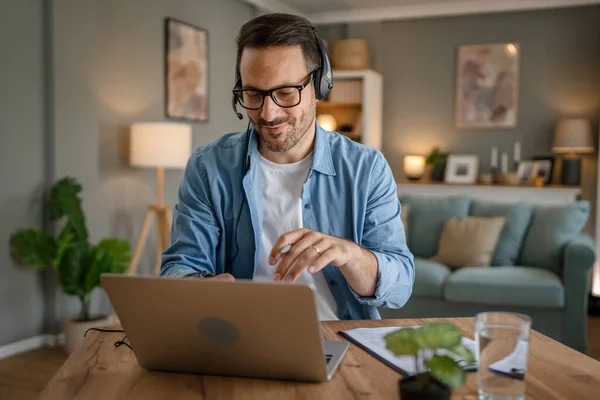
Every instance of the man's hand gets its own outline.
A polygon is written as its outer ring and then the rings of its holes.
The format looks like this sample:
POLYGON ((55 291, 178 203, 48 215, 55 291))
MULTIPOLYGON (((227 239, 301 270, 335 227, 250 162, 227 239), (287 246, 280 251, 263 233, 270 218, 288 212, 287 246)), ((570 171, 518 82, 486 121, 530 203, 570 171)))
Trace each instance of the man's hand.
POLYGON ((307 267, 311 274, 319 271, 329 264, 342 268, 360 252, 361 248, 356 244, 350 241, 303 228, 282 235, 277 239, 269 256, 269 264, 274 266, 281 257, 282 260, 273 275, 274 280, 285 280, 289 282, 294 282, 307 267), (289 247, 289 251, 285 252, 285 246, 289 247))
POLYGON ((235 281, 235 280, 234 276, 228 273, 224 273, 222 274, 216 275, 215 277, 207 278, 205 279, 212 280, 231 281, 235 281))

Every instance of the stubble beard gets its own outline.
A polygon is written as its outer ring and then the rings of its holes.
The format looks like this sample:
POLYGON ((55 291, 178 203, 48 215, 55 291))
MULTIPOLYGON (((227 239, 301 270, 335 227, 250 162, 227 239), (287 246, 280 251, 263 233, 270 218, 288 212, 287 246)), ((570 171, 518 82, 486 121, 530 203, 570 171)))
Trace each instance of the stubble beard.
POLYGON ((262 119, 258 119, 258 123, 252 120, 253 125, 268 150, 275 152, 286 152, 293 148, 305 135, 310 127, 312 122, 315 117, 315 108, 311 106, 302 113, 299 120, 296 117, 290 116, 279 118, 268 122, 262 119), (279 135, 286 135, 285 140, 281 143, 276 141, 280 138, 273 139, 269 133, 264 132, 263 127, 268 126, 276 126, 285 122, 288 126, 285 127, 289 130, 281 132, 279 135))

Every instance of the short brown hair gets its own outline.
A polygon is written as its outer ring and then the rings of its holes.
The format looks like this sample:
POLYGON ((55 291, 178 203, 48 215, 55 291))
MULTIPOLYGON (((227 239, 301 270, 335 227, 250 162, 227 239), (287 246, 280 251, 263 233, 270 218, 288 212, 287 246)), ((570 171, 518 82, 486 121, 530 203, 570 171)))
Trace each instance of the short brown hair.
POLYGON ((292 46, 299 45, 302 50, 305 62, 306 68, 309 73, 317 69, 321 64, 321 57, 317 43, 316 28, 305 18, 299 16, 281 13, 272 13, 263 15, 255 18, 243 25, 240 30, 237 37, 237 62, 236 67, 239 72, 240 63, 242 54, 244 47, 259 48, 264 48, 274 46, 292 46))

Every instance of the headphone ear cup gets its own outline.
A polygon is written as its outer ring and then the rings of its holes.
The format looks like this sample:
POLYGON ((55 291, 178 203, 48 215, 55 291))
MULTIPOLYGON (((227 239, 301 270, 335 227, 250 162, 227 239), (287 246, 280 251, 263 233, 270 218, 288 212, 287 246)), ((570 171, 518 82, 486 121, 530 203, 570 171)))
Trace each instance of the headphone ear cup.
POLYGON ((333 86, 333 77, 331 64, 324 44, 321 39, 317 38, 317 44, 320 52, 322 63, 320 67, 315 71, 315 90, 317 99, 322 100, 327 98, 333 86))

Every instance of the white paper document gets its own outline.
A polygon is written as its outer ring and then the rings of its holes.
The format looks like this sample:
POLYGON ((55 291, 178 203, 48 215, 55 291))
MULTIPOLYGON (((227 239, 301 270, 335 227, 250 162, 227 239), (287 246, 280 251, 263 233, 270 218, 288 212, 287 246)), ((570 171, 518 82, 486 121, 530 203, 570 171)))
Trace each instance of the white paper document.
POLYGON ((516 378, 523 378, 527 367, 528 349, 528 342, 521 340, 519 340, 514 350, 506 357, 490 365, 489 369, 493 371, 508 374, 516 378))
MULTIPOLYGON (((405 374, 412 375, 417 374, 414 356, 398 356, 386 348, 386 345, 384 337, 388 334, 399 329, 414 329, 418 326, 413 327, 393 327, 371 328, 360 328, 343 331, 345 335, 366 348, 383 362, 405 374)), ((470 350, 475 356, 476 352, 476 341, 462 337, 462 344, 470 350)), ((461 361, 466 362, 463 358, 447 352, 440 350, 435 353, 442 355, 447 355, 459 362, 461 361)))

